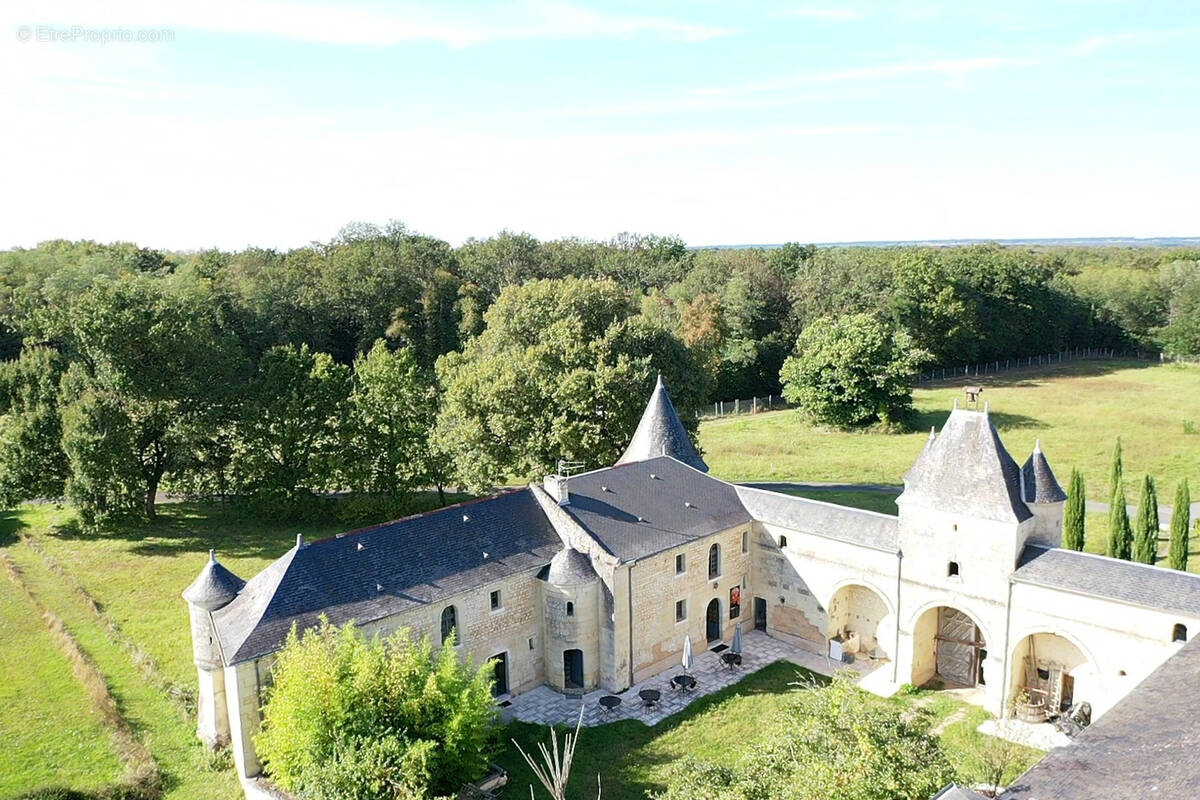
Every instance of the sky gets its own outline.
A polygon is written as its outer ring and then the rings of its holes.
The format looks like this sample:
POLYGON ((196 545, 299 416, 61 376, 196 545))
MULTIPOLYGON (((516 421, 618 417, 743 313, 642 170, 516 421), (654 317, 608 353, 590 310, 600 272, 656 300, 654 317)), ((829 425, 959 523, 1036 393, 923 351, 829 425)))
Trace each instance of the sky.
POLYGON ((1196 235, 1200 234, 1200 6, 1194 2, 803 2, 546 2, 300 2, 296 0, 210 0, 195 2, 6 0, 0 13, 0 247, 29 246, 53 238, 129 241, 165 249, 293 247, 330 239, 349 221, 395 221, 455 244, 508 229, 548 239, 572 236, 604 240, 624 231, 680 236, 691 245, 929 239, 1196 235))

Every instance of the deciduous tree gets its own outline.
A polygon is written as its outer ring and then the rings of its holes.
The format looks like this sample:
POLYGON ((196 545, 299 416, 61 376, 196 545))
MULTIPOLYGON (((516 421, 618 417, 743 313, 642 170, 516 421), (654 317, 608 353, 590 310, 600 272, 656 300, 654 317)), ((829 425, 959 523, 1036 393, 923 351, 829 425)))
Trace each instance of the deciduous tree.
POLYGON ((903 422, 912 411, 912 380, 925 354, 915 348, 905 331, 893 329, 868 314, 855 314, 837 319, 823 318, 809 325, 798 338, 794 355, 786 360, 781 371, 784 398, 800 405, 802 412, 817 422, 844 427, 862 426, 874 423, 893 424, 903 422))

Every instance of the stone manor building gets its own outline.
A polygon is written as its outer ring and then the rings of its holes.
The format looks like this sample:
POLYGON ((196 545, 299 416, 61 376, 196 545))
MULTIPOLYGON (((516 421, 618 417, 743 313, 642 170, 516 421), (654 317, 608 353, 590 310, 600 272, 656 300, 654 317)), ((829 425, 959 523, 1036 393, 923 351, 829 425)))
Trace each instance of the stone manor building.
POLYGON ((545 684, 565 693, 618 692, 678 664, 686 635, 697 648, 729 641, 738 623, 818 653, 850 654, 876 662, 875 675, 887 683, 976 687, 979 700, 999 715, 1020 695, 1054 710, 1085 700, 1099 717, 1200 630, 1200 576, 1060 549, 1064 494, 1038 444, 1021 467, 1006 450, 986 410, 955 409, 906 474, 895 517, 733 484, 712 477, 688 438, 660 378, 629 448, 617 464, 326 539, 297 545, 246 582, 212 558, 183 596, 188 602, 199 683, 199 736, 212 745, 229 744, 242 777, 261 772, 252 741, 273 660, 292 626, 313 627, 321 616, 385 635, 403 626, 440 644, 454 634, 455 647, 478 663, 493 659, 496 695, 502 699, 545 684))

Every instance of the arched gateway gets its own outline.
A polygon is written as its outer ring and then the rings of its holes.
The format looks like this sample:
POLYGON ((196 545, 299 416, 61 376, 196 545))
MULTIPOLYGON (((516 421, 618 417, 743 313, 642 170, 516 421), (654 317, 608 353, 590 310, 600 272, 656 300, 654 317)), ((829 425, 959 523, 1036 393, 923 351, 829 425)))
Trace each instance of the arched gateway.
POLYGON ((913 630, 912 683, 919 686, 937 682, 946 688, 973 687, 986 683, 988 679, 983 670, 987 644, 979 626, 969 614, 949 606, 938 606, 927 610, 918 618, 913 630))

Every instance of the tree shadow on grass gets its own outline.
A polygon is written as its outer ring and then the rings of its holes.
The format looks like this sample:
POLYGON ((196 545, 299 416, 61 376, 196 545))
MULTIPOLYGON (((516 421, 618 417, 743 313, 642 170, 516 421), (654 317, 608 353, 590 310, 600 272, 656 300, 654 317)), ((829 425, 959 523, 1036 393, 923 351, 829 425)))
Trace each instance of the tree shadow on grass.
POLYGON ((18 534, 28 527, 16 511, 6 511, 0 512, 0 547, 6 547, 16 543, 18 540, 18 534))
MULTIPOLYGON (((1042 429, 1049 427, 1039 419, 1027 415, 1004 412, 989 411, 988 416, 992 423, 1000 431, 1015 429, 1042 429)), ((935 426, 939 431, 948 419, 951 409, 931 411, 922 411, 913 415, 911 426, 917 430, 927 430, 935 426)))
MULTIPOLYGON (((600 774, 605 800, 641 799, 667 787, 647 772, 679 760, 677 754, 651 749, 653 742, 708 714, 713 714, 706 737, 721 738, 720 705, 740 697, 759 695, 784 695, 796 690, 800 681, 827 683, 829 679, 788 662, 776 662, 719 691, 698 699, 652 728, 638 721, 626 719, 582 730, 573 765, 568 794, 571 798, 594 798, 596 794, 596 775, 600 774)), ((510 773, 509 788, 518 796, 522 796, 528 785, 540 786, 509 739, 515 739, 527 753, 536 754, 538 744, 548 744, 549 729, 545 726, 514 722, 501 729, 500 736, 504 748, 497 761, 510 773)), ((574 730, 558 727, 558 736, 574 730)))

